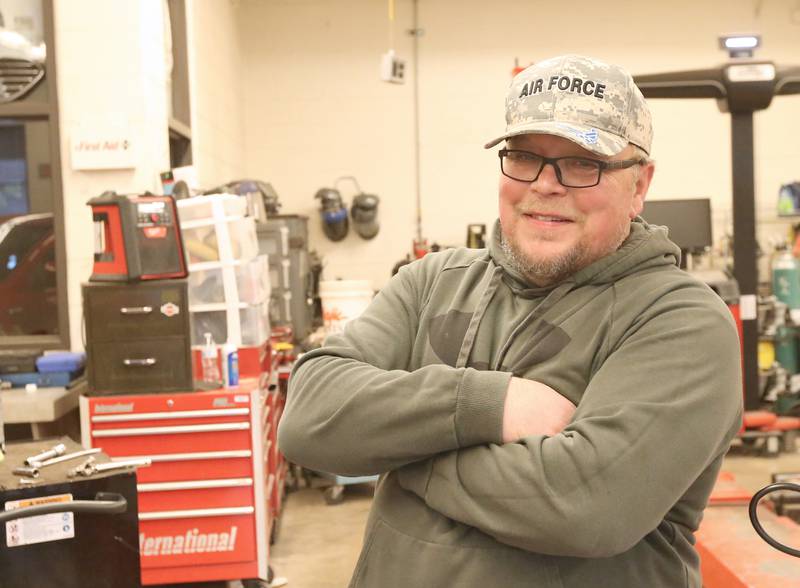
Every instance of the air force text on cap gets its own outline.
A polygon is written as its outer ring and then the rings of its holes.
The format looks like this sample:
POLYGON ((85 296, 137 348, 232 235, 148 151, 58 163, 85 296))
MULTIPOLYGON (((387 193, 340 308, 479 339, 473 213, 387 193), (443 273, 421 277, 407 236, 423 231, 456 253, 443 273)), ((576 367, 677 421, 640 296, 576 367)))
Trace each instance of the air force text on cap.
MULTIPOLYGON (((568 91, 572 93, 581 93, 588 96, 594 96, 599 99, 603 99, 606 85, 592 80, 585 80, 564 75, 557 76, 551 76, 547 82, 547 91, 551 91, 554 87, 562 91, 568 91)), ((545 80, 542 77, 525 83, 519 96, 521 98, 531 95, 542 93, 545 80)))

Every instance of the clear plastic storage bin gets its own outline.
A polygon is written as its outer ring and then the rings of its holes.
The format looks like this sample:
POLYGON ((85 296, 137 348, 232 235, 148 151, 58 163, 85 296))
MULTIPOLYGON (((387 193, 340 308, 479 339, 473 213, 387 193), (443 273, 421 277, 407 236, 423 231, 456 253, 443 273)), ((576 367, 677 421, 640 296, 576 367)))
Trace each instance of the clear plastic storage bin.
POLYGON ((267 256, 262 255, 248 261, 226 263, 206 264, 199 266, 190 266, 188 281, 190 304, 194 305, 222 303, 229 301, 234 303, 243 302, 249 304, 255 304, 269 300, 271 291, 271 283, 267 256))
POLYGON ((188 226, 181 227, 185 247, 190 265, 200 263, 240 260, 250 260, 258 255, 258 241, 256 235, 254 218, 246 217, 220 222, 211 222, 200 224, 192 223, 188 226))
POLYGON ((176 201, 179 217, 181 224, 189 223, 200 220, 211 220, 216 218, 220 220, 230 217, 244 217, 247 211, 247 198, 232 194, 215 194, 182 199, 176 201))
MULTIPOLYGON (((192 330, 192 346, 201 346, 205 341, 204 333, 211 333, 214 341, 220 344, 229 343, 239 346, 259 346, 269 339, 270 331, 270 323, 268 313, 268 302, 252 305, 241 304, 230 312, 237 312, 240 330, 240 337, 236 337, 229 329, 230 324, 228 312, 223 305, 213 305, 214 309, 207 309, 203 307, 195 308, 190 307, 192 330)), ((236 320, 235 316, 230 319, 236 320)))

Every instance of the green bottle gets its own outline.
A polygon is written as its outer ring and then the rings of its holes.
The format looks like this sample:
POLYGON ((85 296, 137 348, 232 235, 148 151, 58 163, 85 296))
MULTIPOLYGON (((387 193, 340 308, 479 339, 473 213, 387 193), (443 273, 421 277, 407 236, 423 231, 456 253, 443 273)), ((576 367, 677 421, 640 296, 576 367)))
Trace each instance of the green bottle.
POLYGON ((800 263, 785 246, 777 255, 773 263, 772 274, 773 293, 777 299, 787 305, 791 319, 788 324, 777 329, 775 340, 775 352, 776 360, 792 375, 800 371, 797 337, 798 329, 796 325, 800 325, 800 263))
POLYGON ((776 257, 773 263, 772 274, 772 279, 773 293, 778 300, 786 304, 791 314, 793 310, 800 311, 800 264, 788 249, 783 249, 776 257))
POLYGON ((791 375, 797 374, 799 370, 798 361, 797 328, 792 326, 779 326, 775 336, 775 358, 780 365, 791 375))

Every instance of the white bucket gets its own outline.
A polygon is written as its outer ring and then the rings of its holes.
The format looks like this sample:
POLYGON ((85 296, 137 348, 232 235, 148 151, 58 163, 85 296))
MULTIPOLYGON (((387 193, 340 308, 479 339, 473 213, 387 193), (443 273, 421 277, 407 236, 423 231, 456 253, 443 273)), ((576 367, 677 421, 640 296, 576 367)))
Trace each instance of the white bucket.
POLYGON ((328 335, 342 332, 346 323, 359 315, 367 308, 373 297, 373 291, 369 280, 335 280, 333 281, 320 281, 319 286, 319 293, 322 305, 324 324, 325 330, 328 335))

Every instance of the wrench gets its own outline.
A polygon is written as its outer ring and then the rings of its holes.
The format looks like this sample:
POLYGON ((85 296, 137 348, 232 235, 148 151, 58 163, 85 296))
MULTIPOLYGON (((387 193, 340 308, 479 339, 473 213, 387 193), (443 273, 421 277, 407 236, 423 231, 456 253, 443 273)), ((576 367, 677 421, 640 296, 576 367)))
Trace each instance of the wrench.
POLYGON ((94 457, 89 457, 86 461, 68 472, 68 477, 74 477, 79 476, 88 477, 98 473, 119 469, 125 469, 138 466, 149 466, 153 461, 149 458, 140 458, 116 461, 117 462, 96 463, 94 457))
POLYGON ((92 474, 83 472, 88 472, 95 460, 94 456, 91 456, 79 465, 69 470, 67 474, 68 477, 71 478, 81 475, 87 476, 92 474))
POLYGON ((26 458, 24 462, 27 466, 37 467, 40 462, 62 455, 66 452, 66 446, 60 443, 47 450, 46 450, 36 455, 26 458))

